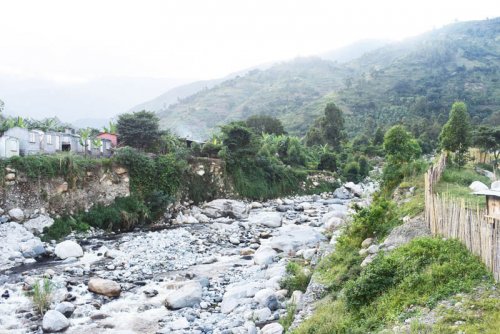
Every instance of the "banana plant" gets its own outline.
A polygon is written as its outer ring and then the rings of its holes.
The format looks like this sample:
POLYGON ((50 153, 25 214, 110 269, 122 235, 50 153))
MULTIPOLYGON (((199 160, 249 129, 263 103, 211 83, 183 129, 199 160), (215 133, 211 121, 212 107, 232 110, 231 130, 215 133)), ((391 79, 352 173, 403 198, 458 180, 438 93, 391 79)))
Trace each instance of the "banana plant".
POLYGON ((89 128, 85 128, 87 129, 81 129, 80 132, 80 143, 84 148, 84 155, 86 158, 87 154, 87 149, 89 145, 89 141, 91 133, 91 129, 89 128))

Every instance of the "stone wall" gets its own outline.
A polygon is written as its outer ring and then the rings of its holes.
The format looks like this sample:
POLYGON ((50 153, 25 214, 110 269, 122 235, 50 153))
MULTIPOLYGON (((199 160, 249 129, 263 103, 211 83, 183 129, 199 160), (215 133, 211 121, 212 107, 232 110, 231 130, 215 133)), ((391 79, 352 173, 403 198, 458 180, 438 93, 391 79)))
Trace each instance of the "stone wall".
POLYGON ((35 179, 30 179, 23 173, 7 167, 5 173, 5 182, 0 188, 0 208, 7 211, 13 208, 22 208, 27 216, 40 213, 48 213, 52 215, 75 212, 79 210, 85 210, 98 203, 108 205, 117 197, 129 196, 129 179, 127 170, 121 167, 114 167, 110 169, 100 167, 86 172, 81 176, 68 181, 61 177, 46 179, 41 178, 35 179))

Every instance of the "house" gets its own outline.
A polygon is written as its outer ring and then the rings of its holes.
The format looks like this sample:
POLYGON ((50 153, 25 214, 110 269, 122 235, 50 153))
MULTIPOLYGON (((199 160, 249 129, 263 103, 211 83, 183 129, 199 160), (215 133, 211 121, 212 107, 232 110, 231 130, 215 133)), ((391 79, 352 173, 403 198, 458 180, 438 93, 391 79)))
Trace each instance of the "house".
POLYGON ((23 128, 18 127, 14 127, 3 132, 5 136, 16 138, 19 140, 19 154, 23 156, 41 153, 42 149, 42 142, 44 133, 39 130, 30 130, 23 128))
POLYGON ((474 192, 474 194, 479 195, 484 195, 486 198, 487 212, 487 216, 496 220, 500 220, 500 181, 492 182, 491 189, 474 192))
POLYGON ((95 137, 103 140, 105 139, 110 141, 113 148, 117 146, 117 136, 118 135, 105 132, 101 132, 103 133, 100 133, 95 137))
POLYGON ((66 152, 80 153, 84 153, 84 148, 82 144, 81 146, 80 140, 80 136, 76 134, 74 130, 72 129, 66 129, 64 133, 61 133, 60 137, 61 139, 61 151, 66 152))
POLYGON ((43 153, 54 154, 52 153, 57 153, 62 151, 61 138, 61 133, 50 131, 52 132, 46 132, 43 137, 42 140, 42 149, 43 153))
POLYGON ((13 156, 19 156, 20 152, 19 151, 19 140, 16 138, 5 135, 1 137, 0 138, 0 158, 9 158, 13 156))

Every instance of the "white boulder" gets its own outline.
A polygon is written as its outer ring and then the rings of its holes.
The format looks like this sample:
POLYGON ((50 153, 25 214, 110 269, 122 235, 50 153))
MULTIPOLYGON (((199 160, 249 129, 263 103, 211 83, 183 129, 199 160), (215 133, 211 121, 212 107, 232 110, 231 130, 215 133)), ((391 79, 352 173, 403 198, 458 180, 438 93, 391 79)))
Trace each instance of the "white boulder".
POLYGON ((257 250, 254 255, 254 260, 255 264, 259 265, 270 264, 274 262, 274 258, 277 254, 277 253, 273 248, 266 246, 260 246, 257 250))
POLYGON ((165 302, 167 308, 172 309, 181 309, 187 307, 193 307, 201 302, 202 292, 202 288, 201 284, 197 281, 193 281, 186 284, 179 288, 168 293, 165 302))
POLYGON ((276 228, 274 227, 280 227, 282 223, 282 218, 280 213, 278 212, 259 212, 250 214, 248 219, 250 224, 257 225, 259 225, 276 228))
POLYGON ((78 258, 83 256, 83 250, 81 246, 75 242, 70 240, 66 240, 56 245, 54 252, 56 256, 63 260, 67 258, 74 257, 78 258))
POLYGON ((248 217, 248 213, 249 209, 245 203, 239 201, 226 199, 217 199, 203 205, 202 209, 202 213, 211 218, 217 218, 226 217, 238 219, 244 219, 248 217))
POLYGON ((69 320, 61 313, 54 310, 50 310, 45 313, 42 323, 42 328, 44 332, 60 332, 68 328, 70 324, 69 320))
POLYGON ((11 219, 12 220, 18 222, 22 222, 24 219, 25 218, 23 210, 19 208, 14 208, 10 210, 9 209, 8 214, 11 219))
POLYGON ((39 234, 43 233, 44 228, 52 226, 54 222, 54 220, 48 216, 42 215, 38 217, 33 219, 28 220, 22 225, 31 232, 35 234, 39 234))

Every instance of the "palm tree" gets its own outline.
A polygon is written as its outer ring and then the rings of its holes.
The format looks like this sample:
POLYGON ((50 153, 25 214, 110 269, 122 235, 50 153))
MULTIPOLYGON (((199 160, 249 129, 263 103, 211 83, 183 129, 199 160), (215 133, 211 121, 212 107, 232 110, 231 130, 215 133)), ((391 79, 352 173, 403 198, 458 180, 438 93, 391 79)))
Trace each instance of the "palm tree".
POLYGON ((87 129, 81 129, 80 132, 80 143, 83 147, 84 145, 84 152, 85 158, 87 155, 87 150, 91 133, 92 130, 89 128, 85 128, 87 129))

